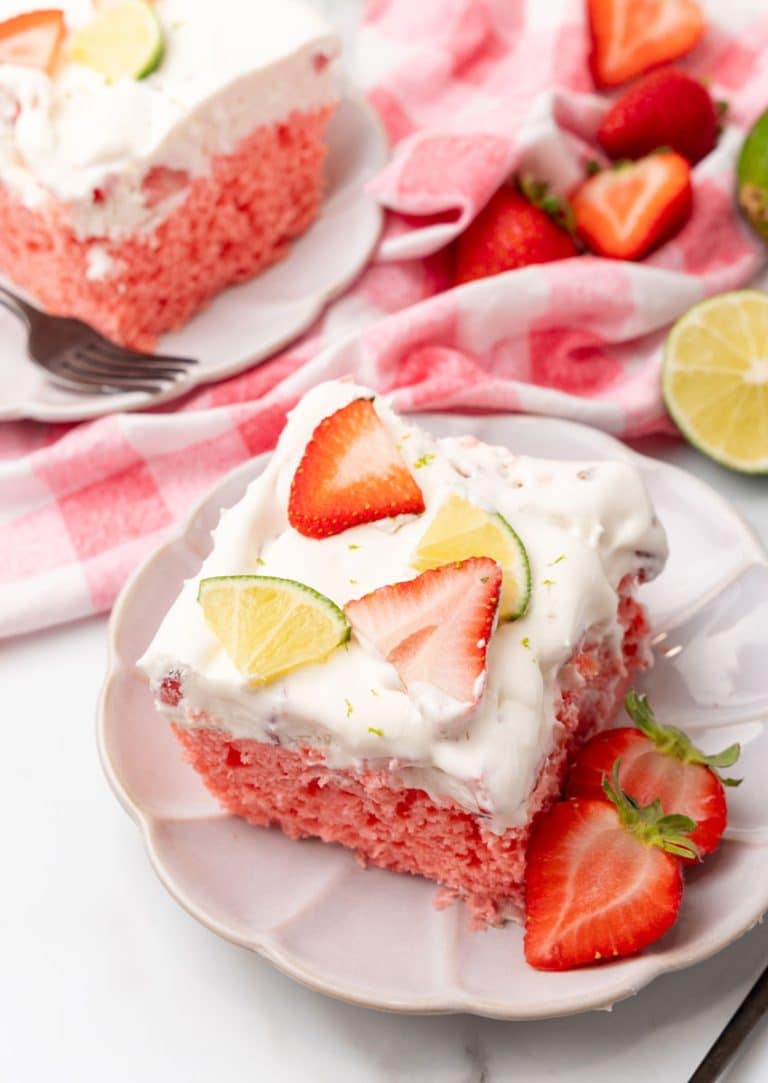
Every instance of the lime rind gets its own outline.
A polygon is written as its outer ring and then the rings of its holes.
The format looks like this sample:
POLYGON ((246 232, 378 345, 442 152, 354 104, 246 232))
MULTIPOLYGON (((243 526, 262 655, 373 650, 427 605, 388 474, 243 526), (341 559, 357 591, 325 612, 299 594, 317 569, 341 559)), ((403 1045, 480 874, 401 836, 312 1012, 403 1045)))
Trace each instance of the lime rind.
POLYGON ((349 640, 352 628, 342 610, 329 598, 305 584, 281 577, 248 575, 208 577, 199 582, 197 600, 204 610, 206 622, 236 667, 255 685, 266 683, 304 665, 322 662, 339 646, 349 640), (252 602, 257 602, 260 591, 265 601, 282 598, 288 603, 281 615, 279 601, 275 608, 281 618, 268 631, 266 637, 258 641, 246 640, 243 645, 241 629, 242 595, 252 594, 252 602), (318 616, 318 633, 324 622, 327 635, 310 637, 307 649, 298 651, 290 639, 291 625, 288 619, 304 606, 308 617, 318 616), (217 621, 214 609, 214 596, 217 590, 224 590, 224 621, 217 621), (274 656, 271 663, 264 668, 264 661, 270 658, 270 648, 274 656), (262 660, 262 670, 252 665, 257 660, 262 660))
POLYGON ((746 219, 754 230, 764 241, 768 241, 768 111, 765 111, 755 122, 743 142, 737 165, 738 191, 738 201, 746 219))
POLYGON ((69 58, 100 73, 111 83, 122 79, 142 80, 157 70, 165 55, 166 43, 162 24, 154 4, 146 0, 124 0, 124 2, 103 10, 87 25, 74 35, 69 51, 69 58))
MULTIPOLYGON (((768 327, 768 294, 749 289, 733 291, 703 300, 690 308, 671 328, 665 344, 662 365, 661 384, 662 396, 667 410, 685 438, 705 456, 727 468, 743 474, 762 475, 768 474, 768 382, 764 383, 762 394, 765 407, 762 429, 763 441, 760 453, 749 459, 730 455, 725 446, 710 442, 697 430, 695 419, 701 411, 694 412, 693 417, 683 407, 673 387, 674 377, 685 372, 701 372, 703 380, 708 373, 725 372, 733 386, 729 392, 724 379, 722 390, 705 403, 705 407, 722 412, 729 398, 737 400, 731 403, 733 416, 724 423, 725 443, 739 423, 740 391, 747 395, 750 384, 745 380, 739 381, 739 368, 730 362, 721 369, 713 365, 702 366, 677 364, 676 357, 681 337, 695 325, 706 330, 708 323, 706 317, 724 305, 740 306, 741 331, 746 337, 751 331, 743 325, 745 306, 758 304, 766 311, 764 323, 768 327)), ((768 360, 768 345, 765 356, 754 357, 748 349, 741 349, 731 341, 719 337, 716 331, 710 328, 709 333, 713 341, 720 341, 731 354, 740 354, 750 360, 768 360)))
POLYGON ((510 615, 505 616, 504 620, 513 621, 522 618, 528 610, 532 593, 532 571, 526 547, 517 533, 500 513, 495 513, 495 517, 500 521, 513 538, 518 558, 515 569, 503 568, 505 577, 510 570, 518 587, 518 604, 510 615))

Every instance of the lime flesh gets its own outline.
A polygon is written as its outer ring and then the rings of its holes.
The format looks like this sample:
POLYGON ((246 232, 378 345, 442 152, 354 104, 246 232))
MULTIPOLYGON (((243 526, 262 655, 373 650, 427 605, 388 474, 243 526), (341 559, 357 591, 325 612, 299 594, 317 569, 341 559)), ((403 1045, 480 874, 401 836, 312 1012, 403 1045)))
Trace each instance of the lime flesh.
POLYGON ((697 304, 676 322, 667 339, 662 369, 662 391, 668 410, 686 438, 708 456, 725 466, 746 473, 768 473, 768 295, 754 290, 742 290, 721 295, 697 304))
POLYGON ((423 571, 456 561, 485 556, 495 560, 502 568, 503 580, 499 609, 499 620, 513 620, 523 616, 529 605, 531 589, 531 572, 526 550, 518 535, 502 516, 477 507, 463 497, 453 493, 445 500, 420 542, 411 564, 416 569, 423 571))
POLYGON ((68 52, 71 59, 103 74, 110 83, 123 79, 143 79, 157 69, 164 56, 165 40, 162 25, 153 4, 143 0, 126 0, 101 11, 94 19, 74 36, 68 52))
POLYGON ((301 666, 324 661, 333 650, 349 638, 350 627, 342 611, 329 599, 306 585, 290 580, 266 576, 233 576, 203 579, 199 585, 198 602, 202 606, 206 621, 235 665, 252 683, 259 684, 283 675, 301 666))

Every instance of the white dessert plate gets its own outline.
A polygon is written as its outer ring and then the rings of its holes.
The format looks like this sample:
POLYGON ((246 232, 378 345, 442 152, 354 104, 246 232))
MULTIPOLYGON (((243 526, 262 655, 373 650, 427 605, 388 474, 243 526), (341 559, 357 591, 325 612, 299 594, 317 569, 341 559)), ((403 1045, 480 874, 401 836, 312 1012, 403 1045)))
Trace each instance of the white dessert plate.
MULTIPOLYGON (((382 221, 381 208, 365 190, 365 184, 386 162, 389 147, 377 114, 360 95, 349 91, 342 99, 328 132, 327 194, 315 224, 295 242, 286 258, 249 282, 226 289, 181 330, 160 337, 157 352, 198 358, 199 364, 169 391, 155 397, 136 393, 108 396, 90 396, 60 391, 46 380, 44 372, 26 358, 24 326, 5 309, 0 309, 0 421, 21 418, 58 422, 81 420, 116 411, 134 410, 168 401, 190 391, 194 386, 229 377, 272 355, 308 328, 331 299, 345 290, 366 264, 379 238, 382 221)), ((0 281, 20 293, 13 283, 0 277, 0 281)))
POLYGON ((275 829, 259 829, 224 814, 180 755, 175 738, 154 709, 147 684, 135 666, 185 578, 195 574, 210 545, 210 533, 222 508, 233 504, 266 463, 261 456, 223 478, 171 540, 136 571, 115 606, 111 627, 111 663, 99 707, 99 740, 103 764, 116 795, 139 824, 154 868, 169 891, 188 912, 224 938, 259 952, 286 973, 317 990, 361 1005, 406 1012, 464 1012, 515 1020, 544 1018, 607 1007, 639 990, 658 975, 694 964, 721 950, 754 925, 768 908, 768 786, 768 670, 764 658, 768 608, 768 559, 747 526, 719 495, 688 473, 637 455, 601 432, 570 422, 543 418, 430 416, 422 422, 437 435, 468 433, 527 454, 568 459, 624 458, 640 467, 670 538, 671 558, 661 578, 643 590, 656 630, 658 663, 642 682, 662 719, 689 727, 708 751, 741 740, 743 786, 729 792, 730 815, 727 836, 717 853, 689 875, 680 919, 669 934, 641 955, 601 966, 563 973, 536 972, 524 962, 520 926, 471 932, 462 906, 434 909, 435 885, 420 878, 359 867, 349 851, 313 840, 291 841, 275 829))

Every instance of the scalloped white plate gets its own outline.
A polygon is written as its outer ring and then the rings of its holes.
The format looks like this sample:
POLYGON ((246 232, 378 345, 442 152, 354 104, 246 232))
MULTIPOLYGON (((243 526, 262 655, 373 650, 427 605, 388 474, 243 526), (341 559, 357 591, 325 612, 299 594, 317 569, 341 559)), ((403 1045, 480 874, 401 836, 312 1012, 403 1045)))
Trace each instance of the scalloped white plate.
POLYGON ((287 257, 248 282, 224 290, 207 307, 180 330, 159 337, 158 352, 198 358, 198 365, 162 395, 130 394, 95 397, 62 391, 46 381, 43 371, 27 360, 23 325, 4 309, 0 309, 0 421, 21 418, 60 422, 86 419, 117 411, 141 409, 174 399, 196 386, 229 377, 270 356, 308 328, 329 301, 342 292, 356 278, 374 249, 381 231, 382 210, 365 189, 366 181, 382 168, 388 156, 388 144, 377 114, 359 94, 349 90, 341 101, 328 129, 327 193, 315 224, 292 245, 287 257))
POLYGON ((419 878, 359 867, 349 851, 315 841, 292 842, 275 829, 258 829, 222 813, 191 768, 182 762, 175 738, 154 710, 147 685, 135 666, 185 577, 195 574, 210 545, 210 533, 222 508, 233 504, 267 461, 260 456, 222 479, 174 537, 139 569, 124 589, 111 617, 111 664, 99 709, 99 740, 103 764, 114 791, 141 828, 152 864, 168 890, 191 914, 221 936, 261 953, 286 973, 320 991, 367 1006, 407 1012, 467 1012, 515 1020, 543 1018, 606 1007, 640 989, 659 974, 689 966, 724 948, 758 921, 768 908, 768 736, 768 666, 763 662, 768 621, 768 559, 746 525, 717 493, 685 472, 637 455, 599 431, 556 419, 511 417, 473 418, 431 414, 422 422, 437 435, 468 433, 523 453, 570 459, 628 458, 642 470, 669 535, 672 556, 662 576, 644 590, 658 638, 658 663, 643 682, 662 718, 694 728, 705 749, 742 741, 744 785, 730 793, 730 824, 721 849, 690 875, 680 918, 671 933, 639 956, 598 967, 560 974, 536 972, 524 962, 519 926, 471 932, 462 907, 434 910, 435 885, 419 878))

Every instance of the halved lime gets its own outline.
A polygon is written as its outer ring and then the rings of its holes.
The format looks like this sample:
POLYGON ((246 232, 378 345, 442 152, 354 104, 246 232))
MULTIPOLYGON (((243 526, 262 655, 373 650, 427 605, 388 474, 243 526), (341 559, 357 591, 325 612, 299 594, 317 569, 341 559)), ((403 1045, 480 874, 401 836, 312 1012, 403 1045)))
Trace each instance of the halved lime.
POLYGON ((479 508, 460 495, 452 493, 444 502, 420 542, 411 565, 420 572, 456 561, 483 556, 496 560, 503 570, 503 580, 498 617, 502 620, 514 620, 524 615, 528 607, 531 593, 531 572, 526 549, 518 535, 502 516, 479 508))
POLYGON ((676 322, 667 338, 662 371, 662 391, 667 408, 685 437, 708 456, 731 469, 749 473, 768 473, 768 295, 754 290, 741 290, 720 295, 697 304, 676 322))
POLYGON ((154 4, 146 0, 124 0, 104 9, 87 25, 74 35, 68 51, 71 59, 102 73, 111 83, 123 79, 142 79, 155 70, 161 62, 165 49, 164 32, 154 4))
POLYGON ((342 611, 328 598, 301 583, 276 577, 243 575, 202 579, 198 592, 198 599, 208 624, 237 668, 254 683, 260 684, 285 674, 303 665, 324 661, 334 649, 349 638, 350 627, 342 611))

